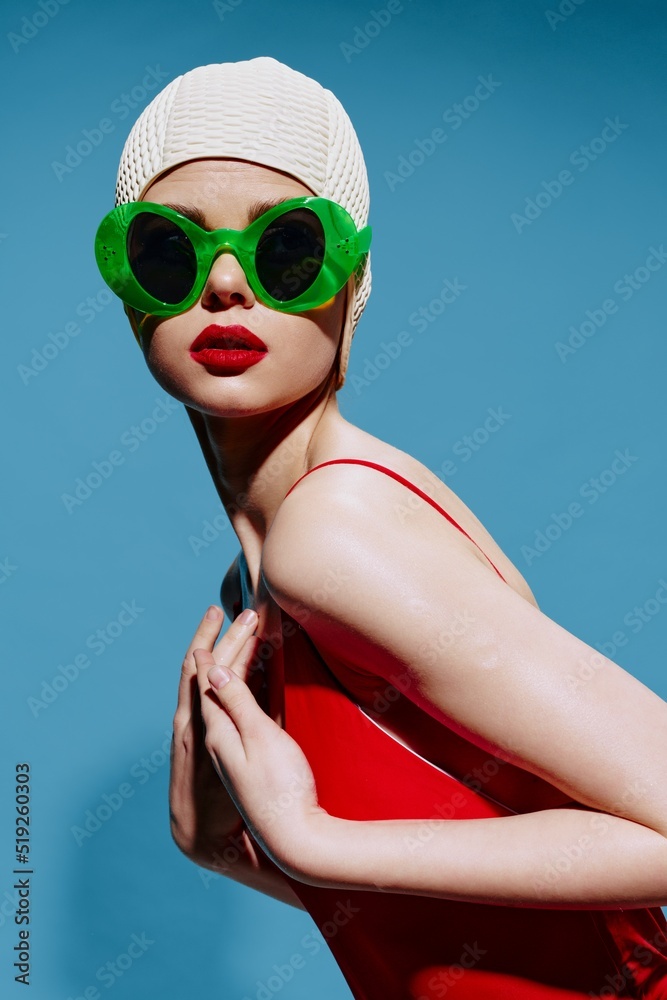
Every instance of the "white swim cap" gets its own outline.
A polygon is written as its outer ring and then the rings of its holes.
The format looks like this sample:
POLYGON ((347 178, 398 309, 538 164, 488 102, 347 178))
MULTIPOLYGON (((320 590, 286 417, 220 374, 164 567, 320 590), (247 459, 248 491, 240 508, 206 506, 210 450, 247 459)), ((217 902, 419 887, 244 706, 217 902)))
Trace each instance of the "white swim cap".
MULTIPOLYGON (((312 79, 269 56, 249 60, 200 66, 174 79, 149 103, 131 129, 121 156, 116 187, 115 205, 139 200, 150 183, 172 167, 197 158, 222 157, 246 160, 290 174, 311 189, 316 195, 336 201, 348 211, 359 230, 368 223, 369 185, 363 154, 351 121, 335 95, 312 79)), ((341 339, 338 390, 344 383, 352 337, 371 291, 370 252, 361 276, 349 279, 347 310, 341 339)))

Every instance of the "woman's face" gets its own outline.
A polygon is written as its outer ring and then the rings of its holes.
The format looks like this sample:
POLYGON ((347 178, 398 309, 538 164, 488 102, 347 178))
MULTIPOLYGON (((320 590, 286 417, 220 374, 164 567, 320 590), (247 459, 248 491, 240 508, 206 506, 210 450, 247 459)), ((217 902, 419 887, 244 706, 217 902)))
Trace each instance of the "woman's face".
MULTIPOLYGON (((198 411, 220 416, 241 416, 268 411, 291 404, 322 384, 331 373, 343 324, 346 299, 345 287, 325 305, 299 314, 283 313, 261 303, 250 288, 241 265, 231 253, 225 252, 215 259, 200 298, 187 312, 171 317, 146 316, 141 327, 142 342, 147 365, 158 383, 172 396, 198 411), (242 325, 266 344, 267 351, 258 363, 234 373, 215 372, 190 356, 191 345, 201 332, 209 326, 242 325)), ((258 200, 272 202, 313 194, 304 184, 285 174, 250 162, 220 159, 203 159, 182 164, 156 180, 146 191, 141 200, 199 209, 208 229, 228 228, 242 230, 249 224, 248 211, 258 200)))

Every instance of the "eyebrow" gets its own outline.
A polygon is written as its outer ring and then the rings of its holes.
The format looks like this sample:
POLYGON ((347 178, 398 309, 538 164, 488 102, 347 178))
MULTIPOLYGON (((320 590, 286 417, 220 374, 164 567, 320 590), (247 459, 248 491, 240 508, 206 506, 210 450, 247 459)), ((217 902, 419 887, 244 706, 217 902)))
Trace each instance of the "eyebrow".
MULTIPOLYGON (((194 206, 189 206, 173 203, 165 203, 165 207, 169 208, 188 218, 202 229, 210 232, 213 228, 206 224, 205 216, 201 209, 194 206)), ((266 212, 278 205, 289 200, 295 196, 287 196, 277 199, 268 199, 258 200, 250 204, 248 208, 248 221, 247 225, 249 225, 266 212)))

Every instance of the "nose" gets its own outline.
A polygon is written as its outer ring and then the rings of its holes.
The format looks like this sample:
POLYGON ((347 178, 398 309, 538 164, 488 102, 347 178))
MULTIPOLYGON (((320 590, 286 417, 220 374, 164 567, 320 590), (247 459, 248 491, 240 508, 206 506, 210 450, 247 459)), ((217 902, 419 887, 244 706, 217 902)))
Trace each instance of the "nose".
POLYGON ((233 253, 225 250, 214 260, 203 290, 201 298, 201 303, 204 308, 213 311, 223 310, 235 305, 240 305, 245 308, 250 308, 256 301, 243 269, 233 253))

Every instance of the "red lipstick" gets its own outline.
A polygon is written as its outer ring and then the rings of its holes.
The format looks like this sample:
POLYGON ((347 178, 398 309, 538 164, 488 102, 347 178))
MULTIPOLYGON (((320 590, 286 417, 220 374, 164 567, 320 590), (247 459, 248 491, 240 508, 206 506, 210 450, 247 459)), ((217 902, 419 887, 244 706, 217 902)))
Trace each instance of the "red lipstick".
POLYGON ((268 352, 266 345, 254 334, 241 325, 230 325, 224 326, 212 324, 205 328, 195 339, 190 347, 190 356, 214 374, 233 374, 243 371, 259 362, 268 352))

